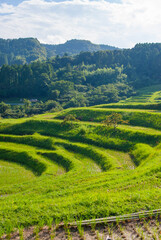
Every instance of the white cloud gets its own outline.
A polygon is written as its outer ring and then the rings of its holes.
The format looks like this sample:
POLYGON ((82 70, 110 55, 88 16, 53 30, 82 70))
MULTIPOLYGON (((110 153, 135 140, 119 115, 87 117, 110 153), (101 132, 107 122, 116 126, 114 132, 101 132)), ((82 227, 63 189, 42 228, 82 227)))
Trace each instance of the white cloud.
POLYGON ((14 7, 11 5, 10 5, 3 3, 2 5, 1 3, 0 10, 0 14, 4 14, 13 13, 14 11, 14 7))
POLYGON ((131 47, 138 42, 161 42, 161 34, 160 30, 161 20, 160 14, 161 2, 160 0, 122 0, 122 3, 113 3, 103 0, 69 0, 59 1, 31 0, 27 0, 16 6, 5 4, 0 5, 0 17, 1 38, 36 37, 42 42, 51 43, 61 43, 73 38, 82 39, 87 39, 93 42, 114 45, 120 47, 131 47))

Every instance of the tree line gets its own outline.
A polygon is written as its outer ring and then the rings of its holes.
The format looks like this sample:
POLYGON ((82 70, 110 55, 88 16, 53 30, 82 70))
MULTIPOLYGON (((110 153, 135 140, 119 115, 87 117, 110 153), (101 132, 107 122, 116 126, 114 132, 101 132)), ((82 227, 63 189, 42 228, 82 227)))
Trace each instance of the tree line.
POLYGON ((49 100, 45 102, 39 101, 33 104, 30 100, 26 99, 23 99, 23 103, 18 105, 13 105, 7 104, 3 102, 0 103, 0 117, 5 118, 19 118, 32 116, 36 114, 41 114, 47 112, 54 112, 62 110, 62 109, 61 105, 57 102, 52 100, 49 100))
POLYGON ((8 98, 37 98, 44 101, 51 100, 55 101, 60 104, 63 108, 88 106, 98 104, 115 102, 133 95, 138 88, 150 85, 159 84, 161 81, 161 44, 137 44, 133 49, 129 49, 109 51, 87 52, 83 52, 75 56, 68 56, 66 53, 63 57, 57 56, 42 62, 38 61, 28 64, 20 65, 16 64, 11 66, 7 65, 3 65, 0 70, 0 96, 1 100, 8 98))
POLYGON ((66 52, 70 55, 74 55, 78 54, 82 51, 87 51, 92 52, 102 50, 114 50, 118 48, 116 48, 108 45, 104 45, 94 44, 89 41, 85 40, 75 40, 77 39, 70 40, 63 44, 51 45, 53 44, 42 44, 35 38, 29 38, 9 39, 5 40, 5 39, 0 38, 0 67, 4 64, 8 64, 10 65, 15 64, 19 64, 24 65, 22 64, 28 63, 28 64, 36 60, 45 60, 54 56, 58 55, 63 56, 66 52))

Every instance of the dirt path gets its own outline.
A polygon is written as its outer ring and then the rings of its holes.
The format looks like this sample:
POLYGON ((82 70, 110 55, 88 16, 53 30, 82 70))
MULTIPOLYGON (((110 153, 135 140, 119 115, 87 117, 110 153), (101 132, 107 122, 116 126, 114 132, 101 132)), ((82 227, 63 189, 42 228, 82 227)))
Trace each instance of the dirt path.
POLYGON ((161 218, 155 217, 152 219, 148 218, 146 219, 129 221, 118 223, 103 224, 95 225, 95 224, 88 226, 79 226, 78 228, 74 226, 72 227, 66 227, 62 226, 57 229, 53 228, 54 227, 50 228, 46 226, 42 228, 35 227, 31 227, 23 230, 23 238, 20 239, 19 232, 12 233, 10 237, 5 235, 0 239, 23 240, 21 239, 28 240, 52 240, 50 239, 57 240, 85 240, 105 240, 109 239, 114 240, 122 240, 120 239, 129 240, 153 240, 151 239, 157 240, 161 240, 161 218))

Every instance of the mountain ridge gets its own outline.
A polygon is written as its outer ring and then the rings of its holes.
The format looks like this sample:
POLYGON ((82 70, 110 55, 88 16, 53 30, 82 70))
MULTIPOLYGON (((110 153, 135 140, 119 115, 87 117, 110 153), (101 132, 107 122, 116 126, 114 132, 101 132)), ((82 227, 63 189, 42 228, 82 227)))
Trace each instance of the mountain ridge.
POLYGON ((94 44, 91 42, 87 40, 81 40, 75 39, 69 40, 63 44, 46 44, 40 43, 40 41, 36 38, 30 38, 8 39, 4 39, 0 38, 0 67, 4 64, 10 65, 15 64, 23 64, 32 62, 38 60, 42 61, 55 56, 57 55, 62 56, 65 54, 70 55, 75 55, 80 53, 81 52, 91 52, 103 50, 117 50, 118 48, 112 46, 100 44, 94 44))
POLYGON ((46 49, 47 51, 51 49, 52 49, 55 51, 56 55, 60 55, 61 56, 65 54, 63 53, 67 53, 69 55, 73 55, 78 54, 82 51, 85 52, 89 51, 90 52, 94 51, 107 50, 118 50, 119 48, 113 46, 102 44, 95 44, 88 40, 85 40, 71 39, 62 44, 42 44, 46 49))

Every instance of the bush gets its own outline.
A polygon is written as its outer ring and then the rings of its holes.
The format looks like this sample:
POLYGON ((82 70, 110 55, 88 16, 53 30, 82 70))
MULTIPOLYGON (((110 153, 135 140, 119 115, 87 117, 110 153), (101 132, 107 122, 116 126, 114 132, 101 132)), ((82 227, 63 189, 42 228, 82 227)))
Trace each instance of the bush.
POLYGON ((134 163, 138 166, 143 163, 143 161, 147 159, 150 155, 154 153, 154 149, 148 145, 146 144, 136 144, 134 148, 131 152, 131 156, 133 157, 134 163))

